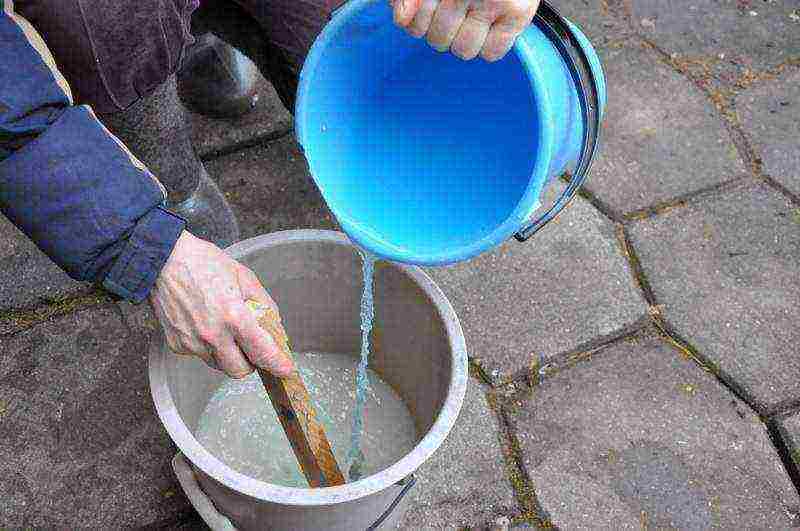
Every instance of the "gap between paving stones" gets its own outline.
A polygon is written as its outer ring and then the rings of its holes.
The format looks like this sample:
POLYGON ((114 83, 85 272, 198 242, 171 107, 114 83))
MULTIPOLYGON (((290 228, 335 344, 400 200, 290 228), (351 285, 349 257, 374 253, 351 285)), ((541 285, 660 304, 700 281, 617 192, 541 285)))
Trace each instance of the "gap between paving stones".
POLYGON ((765 182, 795 203, 800 205, 800 198, 763 172, 761 158, 756 152, 740 123, 734 105, 734 99, 739 93, 758 81, 766 80, 779 74, 788 67, 800 67, 800 57, 790 58, 772 68, 759 72, 749 71, 750 75, 745 76, 746 81, 741 78, 733 83, 733 88, 729 88, 724 91, 709 86, 691 70, 690 65, 699 64, 708 69, 702 60, 674 57, 649 39, 636 32, 643 46, 655 51, 663 63, 669 66, 689 81, 708 98, 728 131, 732 141, 744 163, 750 170, 754 178, 765 182))
MULTIPOLYGON (((727 118, 725 113, 730 111, 731 103, 738 92, 732 93, 728 100, 713 97, 710 91, 695 79, 690 72, 678 65, 674 59, 656 45, 634 32, 633 35, 644 48, 653 50, 657 53, 656 59, 661 61, 687 79, 709 99, 728 132, 740 158, 751 171, 750 177, 765 181, 796 202, 797 198, 790 191, 761 171, 760 161, 741 127, 727 118)), ((618 212, 607 204, 599 197, 583 187, 578 190, 578 195, 588 202, 607 218, 616 223, 625 223, 655 217, 667 211, 685 206, 694 200, 703 198, 716 193, 721 193, 745 181, 749 177, 736 177, 729 180, 699 189, 623 214, 618 212)), ((778 73, 789 64, 794 64, 792 60, 771 69, 778 73)), ((565 184, 570 182, 570 175, 566 173, 559 177, 565 184)), ((770 79, 765 74, 764 79, 770 79)), ((796 64, 800 64, 799 58, 796 64)))
MULTIPOLYGON (((541 364, 539 360, 534 360, 529 370, 516 376, 515 381, 522 382, 531 387, 538 385, 545 379, 556 372, 570 368, 583 361, 589 360, 596 354, 601 352, 617 342, 638 334, 651 325, 649 316, 643 316, 639 320, 609 336, 601 336, 580 345, 574 349, 551 358, 547 364, 541 364)), ((507 383, 514 383, 513 380, 507 383)))
POLYGON ((81 311, 113 302, 112 297, 100 288, 92 288, 77 294, 57 298, 39 305, 22 309, 15 309, 0 311, 0 337, 10 336, 53 318, 81 311))
MULTIPOLYGON (((591 361, 594 356, 599 354, 618 343, 627 342, 636 342, 649 328, 681 355, 693 361, 702 369, 712 374, 721 385, 754 411, 766 428, 773 446, 792 484, 800 496, 800 468, 794 460, 791 451, 786 443, 787 437, 779 421, 787 412, 774 413, 769 416, 763 415, 755 408, 745 394, 727 382, 714 367, 703 360, 694 347, 674 333, 656 312, 651 313, 651 322, 648 327, 640 328, 597 347, 584 356, 576 357, 570 364, 550 367, 542 377, 546 378, 572 368, 577 364, 591 361)), ((528 521, 542 528, 556 528, 551 522, 547 511, 536 499, 535 487, 524 464, 518 439, 508 418, 509 411, 522 406, 525 401, 535 400, 536 387, 541 381, 536 382, 521 381, 507 384, 505 386, 523 384, 523 389, 513 387, 505 392, 501 388, 491 392, 494 396, 491 403, 493 408, 497 405, 503 428, 506 430, 512 457, 522 482, 522 491, 535 516, 534 521, 528 521)), ((516 491, 517 484, 512 481, 516 491)))
POLYGON ((653 218, 675 209, 687 206, 694 200, 705 199, 703 198, 725 192, 752 178, 753 177, 737 177, 730 180, 708 186, 640 209, 627 213, 622 217, 625 223, 653 218))
POLYGON ((254 136, 244 140, 233 143, 217 149, 212 150, 200 156, 201 161, 206 162, 212 161, 219 158, 249 149, 268 145, 272 142, 279 140, 293 133, 294 128, 290 126, 288 128, 254 136))
POLYGON ((714 376, 717 381, 748 406, 763 420, 768 413, 756 407, 754 398, 736 383, 729 375, 720 369, 718 365, 701 354, 698 349, 676 331, 662 315, 660 305, 651 308, 651 319, 654 327, 660 335, 686 358, 695 362, 700 368, 714 376))
MULTIPOLYGON (((767 409, 759 407, 751 394, 737 384, 728 374, 723 371, 712 361, 704 356, 693 346, 689 340, 681 336, 671 325, 668 319, 663 313, 663 307, 656 298, 650 283, 643 269, 639 258, 634 246, 629 237, 625 225, 616 224, 617 237, 623 256, 627 259, 634 281, 644 294, 645 300, 649 306, 649 319, 659 332, 688 358, 692 359, 705 370, 713 374, 719 382, 745 403, 758 415, 763 419, 795 409, 800 408, 800 399, 792 399, 779 403, 775 406, 767 409)), ((728 186, 718 187, 715 191, 721 192, 731 187, 730 182, 728 186)), ((703 196, 714 194, 708 193, 703 196)))
POLYGON ((598 336, 578 345, 574 348, 546 357, 549 361, 543 364, 541 360, 546 356, 532 359, 529 367, 519 370, 504 377, 493 375, 484 367, 481 358, 469 357, 470 371, 493 390, 499 390, 507 386, 522 383, 529 386, 540 377, 536 375, 548 374, 552 367, 565 367, 572 366, 576 360, 589 356, 593 353, 604 348, 608 345, 614 343, 620 339, 635 334, 650 325, 650 318, 645 315, 636 321, 619 329, 610 335, 598 336))
POLYGON ((537 500, 533 486, 530 479, 523 471, 521 464, 521 453, 518 442, 513 438, 507 419, 498 405, 498 398, 495 393, 493 383, 482 367, 473 358, 469 358, 469 373, 471 377, 490 389, 484 393, 489 407, 493 414, 497 417, 499 429, 498 434, 505 461, 506 474, 514 492, 521 514, 512 520, 516 524, 524 522, 543 527, 542 512, 537 500))
POLYGON ((627 259, 634 281, 643 293, 645 300, 650 308, 656 307, 656 302, 654 293, 648 279, 644 273, 639 257, 627 233, 625 226, 621 224, 617 224, 615 228, 616 230, 617 240, 622 252, 623 256, 627 259))
POLYGON ((525 523, 533 525, 541 529, 552 529, 553 527, 537 499, 535 489, 530 477, 525 471, 522 461, 522 452, 518 441, 514 435, 502 406, 499 402, 500 397, 496 392, 494 386, 482 368, 470 358, 470 376, 485 385, 490 389, 485 392, 487 403, 491 411, 497 418, 499 428, 498 435, 503 453, 506 474, 514 492, 521 514, 511 519, 514 525, 525 523))
POLYGON ((522 449, 508 416, 509 408, 521 407, 524 401, 535 400, 535 390, 541 379, 571 368, 578 363, 589 361, 592 357, 618 342, 635 340, 642 332, 643 328, 638 328, 612 340, 607 341, 562 365, 548 364, 546 373, 534 378, 525 378, 515 382, 508 382, 498 387, 492 385, 482 372, 480 378, 488 385, 493 388, 487 395, 490 406, 498 416, 502 430, 508 450, 506 465, 509 471, 509 477, 522 509, 522 516, 512 521, 514 525, 525 523, 533 525, 540 529, 560 529, 552 522, 549 514, 539 501, 536 494, 536 487, 524 464, 522 449))
POLYGON ((730 392, 754 411, 760 420, 764 423, 776 452, 780 459, 786 472, 799 495, 800 495, 800 470, 792 458, 777 418, 800 405, 800 400, 796 399, 780 404, 769 410, 762 411, 759 407, 755 405, 755 400, 728 375, 715 364, 704 356, 689 342, 674 330, 661 314, 659 305, 652 307, 651 315, 653 326, 662 338, 685 357, 695 362, 699 367, 713 375, 718 382, 730 392))
POLYGON ((484 384, 489 388, 486 397, 491 410, 496 414, 500 428, 501 446, 503 447, 507 474, 521 510, 521 515, 512 520, 513 526, 526 523, 541 529, 558 529, 551 521, 547 512, 537 499, 535 486, 524 466, 521 447, 508 419, 504 404, 533 399, 535 387, 540 383, 541 379, 589 360, 595 355, 620 341, 627 341, 639 336, 646 328, 651 326, 649 318, 645 317, 637 323, 610 338, 600 338, 551 360, 547 365, 540 367, 535 363, 529 371, 518 373, 508 380, 499 383, 487 373, 478 360, 469 358, 470 375, 484 384))
POLYGON ((635 282, 643 292, 645 299, 649 306, 649 314, 647 318, 663 338, 680 351, 686 358, 694 360, 701 368, 714 375, 718 381, 752 409, 759 417, 775 413, 772 411, 762 411, 756 406, 752 396, 739 386, 714 363, 706 358, 688 341, 680 336, 669 323, 662 313, 662 306, 658 303, 648 279, 643 270, 639 257, 628 235, 624 225, 617 225, 617 238, 623 254, 628 261, 635 282))
MULTIPOLYGON (((800 469, 792 457, 786 442, 786 437, 778 421, 781 415, 800 408, 800 398, 782 403, 768 411, 760 411, 751 396, 713 363, 707 359, 688 341, 676 332, 662 314, 662 306, 658 304, 651 286, 642 268, 641 263, 624 225, 617 223, 616 228, 618 242, 625 257, 628 261, 635 282, 643 292, 645 299, 650 307, 649 318, 653 326, 663 338, 686 357, 696 362, 700 367, 713 375, 717 381, 754 411, 765 425, 775 449, 795 489, 800 493, 800 469)), ((729 186, 715 186, 715 191, 721 191, 729 186)), ((598 353, 608 345, 597 348, 598 353)), ((711 191, 703 195, 711 195, 711 191)))
MULTIPOLYGON (((618 223, 622 221, 622 218, 607 204, 594 194, 584 187, 580 187, 577 191, 577 195, 584 199, 604 216, 614 223, 618 223)), ((571 178, 568 172, 560 176, 561 181, 568 185, 571 181, 571 178)), ((591 172, 590 172, 587 180, 591 178, 591 172)), ((602 139, 601 141, 600 149, 602 149, 602 139)))
POLYGON ((781 415, 776 415, 764 420, 770 438, 786 471, 799 494, 800 494, 800 469, 789 447, 786 442, 789 437, 779 422, 781 415))

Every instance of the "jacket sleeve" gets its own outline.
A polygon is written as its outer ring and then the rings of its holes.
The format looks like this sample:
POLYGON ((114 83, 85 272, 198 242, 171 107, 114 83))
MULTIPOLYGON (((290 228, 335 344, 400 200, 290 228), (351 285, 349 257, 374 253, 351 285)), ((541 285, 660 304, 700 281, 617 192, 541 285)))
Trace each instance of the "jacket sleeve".
POLYGON ((70 89, 58 70, 42 39, 26 21, 14 13, 11 0, 0 0, 4 7, 0 15, 0 211, 29 237, 37 246, 74 279, 102 283, 108 290, 133 302, 140 302, 146 297, 185 226, 185 221, 164 208, 166 192, 156 178, 99 121, 89 107, 73 105, 70 89))

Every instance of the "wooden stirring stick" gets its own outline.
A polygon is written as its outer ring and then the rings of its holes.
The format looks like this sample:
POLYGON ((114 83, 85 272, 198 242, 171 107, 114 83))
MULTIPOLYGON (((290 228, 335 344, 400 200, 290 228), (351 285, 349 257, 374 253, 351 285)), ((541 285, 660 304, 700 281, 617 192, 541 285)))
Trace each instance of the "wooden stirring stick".
MULTIPOLYGON (((279 378, 262 369, 258 369, 259 374, 309 485, 313 488, 341 485, 345 484, 345 479, 339 467, 323 428, 317 416, 308 392, 297 370, 286 378, 279 378)), ((256 314, 260 326, 273 337, 278 345, 287 355, 291 356, 287 335, 276 310, 253 301, 247 301, 247 306, 256 314)))

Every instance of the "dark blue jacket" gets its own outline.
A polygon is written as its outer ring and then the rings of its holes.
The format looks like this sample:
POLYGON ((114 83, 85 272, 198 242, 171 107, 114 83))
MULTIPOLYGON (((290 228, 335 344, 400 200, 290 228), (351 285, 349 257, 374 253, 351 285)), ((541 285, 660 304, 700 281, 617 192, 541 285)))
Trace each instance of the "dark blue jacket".
POLYGON ((4 8, 0 15, 0 211, 29 237, 45 253, 74 279, 101 283, 112 292, 134 302, 141 302, 148 293, 185 225, 185 221, 165 209, 166 192, 158 181, 98 120, 89 106, 73 106, 70 90, 41 39, 27 21, 14 14, 9 0, 0 0, 4 8))

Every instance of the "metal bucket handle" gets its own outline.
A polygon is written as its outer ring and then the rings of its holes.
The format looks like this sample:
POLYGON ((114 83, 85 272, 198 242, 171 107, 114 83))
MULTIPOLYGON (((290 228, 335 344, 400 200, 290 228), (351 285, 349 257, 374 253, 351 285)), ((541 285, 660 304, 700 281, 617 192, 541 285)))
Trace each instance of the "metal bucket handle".
MULTIPOLYGON (((209 527, 215 531, 237 531, 237 529, 229 519, 218 511, 211 500, 201 489, 195 478, 194 473, 182 453, 178 451, 172 461, 173 469, 183 490, 194 508, 209 527)), ((395 485, 403 487, 397 496, 376 521, 368 527, 367 531, 377 530, 393 512, 402 500, 416 483, 416 477, 412 474, 395 485)))
POLYGON ((396 497, 383 513, 372 525, 367 528, 367 531, 373 531, 379 528, 379 527, 392 513, 406 495, 415 484, 416 482, 416 478, 412 473, 412 475, 395 484, 403 487, 396 497))
POLYGON ((571 25, 546 1, 542 0, 533 21, 536 26, 549 37, 562 56, 570 72, 577 89, 584 126, 582 149, 577 165, 568 185, 559 198, 545 213, 515 234, 517 240, 523 243, 560 214, 567 205, 572 201, 589 174, 598 147, 602 115, 600 109, 598 83, 588 57, 571 25))

